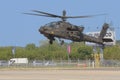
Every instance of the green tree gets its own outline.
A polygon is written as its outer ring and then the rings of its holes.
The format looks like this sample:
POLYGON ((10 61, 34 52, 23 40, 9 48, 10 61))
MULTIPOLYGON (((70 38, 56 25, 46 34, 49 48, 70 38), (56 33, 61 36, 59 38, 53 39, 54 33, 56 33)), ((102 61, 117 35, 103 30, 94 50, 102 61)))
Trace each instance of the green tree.
POLYGON ((85 59, 83 60, 87 59, 91 59, 93 51, 92 48, 93 47, 87 46, 83 45, 85 46, 80 46, 78 50, 79 55, 80 59, 85 59))
POLYGON ((27 44, 25 48, 28 50, 34 50, 36 48, 35 44, 31 43, 32 44, 27 44))
POLYGON ((116 45, 117 46, 107 47, 104 49, 104 58, 107 59, 111 60, 112 59, 116 60, 120 60, 120 46, 116 45))
POLYGON ((13 54, 12 56, 12 47, 0 47, 0 60, 10 60, 8 59, 12 58, 13 54))

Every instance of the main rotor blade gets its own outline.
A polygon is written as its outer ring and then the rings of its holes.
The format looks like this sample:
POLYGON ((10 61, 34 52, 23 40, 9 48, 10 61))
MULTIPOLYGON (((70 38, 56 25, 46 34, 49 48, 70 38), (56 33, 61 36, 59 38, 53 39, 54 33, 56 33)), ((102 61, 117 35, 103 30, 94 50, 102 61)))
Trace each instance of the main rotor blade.
POLYGON ((34 12, 35 12, 48 15, 52 17, 57 17, 61 18, 61 16, 53 14, 40 11, 36 10, 31 10, 34 12))
POLYGON ((63 14, 62 16, 61 16, 49 13, 36 10, 31 10, 36 13, 23 13, 25 14, 32 15, 41 16, 50 17, 57 18, 61 18, 63 20, 61 21, 66 21, 66 19, 71 18, 86 18, 98 16, 105 15, 107 14, 102 14, 92 15, 78 16, 66 16, 66 11, 64 9, 63 14))
POLYGON ((81 16, 66 16, 63 18, 86 18, 98 16, 104 15, 108 15, 106 14, 99 14, 95 15, 91 15, 81 16))
POLYGON ((41 16, 50 17, 52 16, 46 15, 37 14, 31 13, 22 13, 25 14, 30 15, 41 16))

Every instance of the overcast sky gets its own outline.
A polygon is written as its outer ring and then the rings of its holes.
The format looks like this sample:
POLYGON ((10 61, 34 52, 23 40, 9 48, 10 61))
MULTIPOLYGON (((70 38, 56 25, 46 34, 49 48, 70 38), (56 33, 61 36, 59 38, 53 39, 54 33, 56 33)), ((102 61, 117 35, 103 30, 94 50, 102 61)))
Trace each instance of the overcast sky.
POLYGON ((41 40, 45 40, 46 38, 38 32, 39 27, 47 23, 55 21, 59 21, 60 19, 47 18, 43 17, 35 16, 31 16, 23 14, 21 13, 27 12, 31 12, 31 10, 38 10, 47 12, 59 15, 62 15, 62 11, 65 10, 67 11, 67 15, 73 16, 82 15, 86 15, 105 14, 103 13, 108 14, 96 17, 83 19, 68 19, 67 21, 71 22, 73 24, 78 25, 82 25, 85 27, 85 31, 83 32, 88 32, 100 30, 104 22, 107 22, 111 24, 113 28, 114 27, 115 27, 116 37, 118 39, 120 39, 120 8, 120 0, 0 0, 0 46, 25 46, 26 44, 33 43, 39 46, 41 40))

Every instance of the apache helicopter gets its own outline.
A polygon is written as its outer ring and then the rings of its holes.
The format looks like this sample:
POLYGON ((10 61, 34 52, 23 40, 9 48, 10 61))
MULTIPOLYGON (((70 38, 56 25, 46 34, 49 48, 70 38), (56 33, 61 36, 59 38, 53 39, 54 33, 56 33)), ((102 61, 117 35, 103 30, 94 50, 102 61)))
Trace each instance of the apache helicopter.
MULTIPOLYGON (((26 14, 31 15, 42 16, 46 17, 59 18, 61 19, 61 21, 51 22, 45 25, 40 27, 39 32, 49 39, 49 43, 52 44, 53 44, 54 39, 55 41, 55 36, 57 39, 58 37, 61 42, 62 45, 64 42, 64 41, 60 39, 65 39, 72 40, 74 42, 79 42, 84 41, 96 43, 104 45, 103 44, 104 40, 103 38, 106 34, 108 27, 109 29, 109 24, 105 23, 103 24, 102 29, 98 38, 87 35, 83 33, 84 27, 80 26, 74 25, 68 22, 66 22, 66 19, 71 18, 86 18, 95 16, 99 16, 97 15, 93 15, 81 16, 66 16, 66 12, 67 11, 63 10, 63 14, 62 16, 49 13, 36 10, 33 10, 34 13, 23 13, 26 14)), ((104 14, 100 14, 98 15, 103 15, 104 14)))

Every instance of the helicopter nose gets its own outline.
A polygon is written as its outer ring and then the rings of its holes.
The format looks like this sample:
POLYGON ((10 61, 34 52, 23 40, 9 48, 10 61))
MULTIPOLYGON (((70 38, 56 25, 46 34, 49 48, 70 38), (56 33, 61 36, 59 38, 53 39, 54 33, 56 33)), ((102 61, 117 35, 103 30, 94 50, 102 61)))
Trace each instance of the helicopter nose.
POLYGON ((44 27, 40 27, 39 32, 42 33, 44 32, 44 27))

